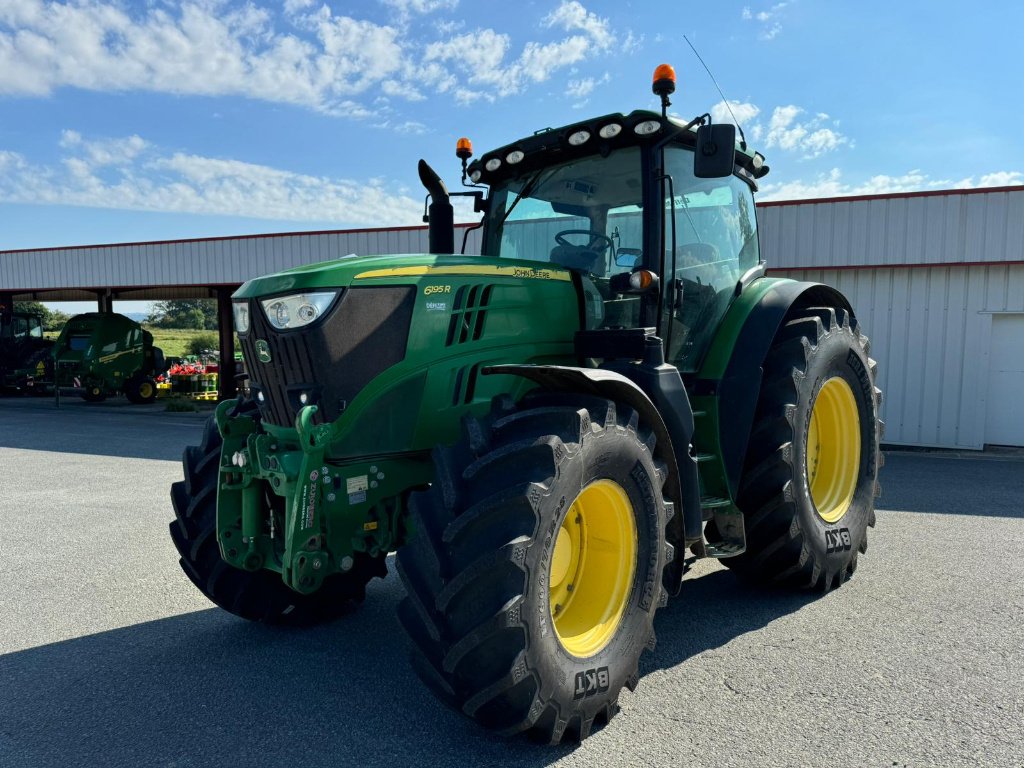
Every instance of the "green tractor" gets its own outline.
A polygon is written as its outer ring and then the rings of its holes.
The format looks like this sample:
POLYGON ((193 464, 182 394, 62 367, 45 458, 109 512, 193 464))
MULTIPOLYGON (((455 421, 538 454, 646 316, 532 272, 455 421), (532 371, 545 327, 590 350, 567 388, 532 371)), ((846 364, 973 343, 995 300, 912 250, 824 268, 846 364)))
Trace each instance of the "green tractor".
POLYGON ((390 552, 407 594, 398 608, 417 673, 439 698, 488 728, 558 742, 566 735, 581 739, 615 713, 621 688, 637 686, 640 655, 655 646, 654 613, 679 591, 688 556, 718 558, 746 582, 827 591, 852 576, 875 516, 880 427, 874 362, 847 298, 826 285, 767 278, 759 252, 753 194, 769 167, 726 125, 711 125, 707 115, 686 123, 666 115, 673 77, 655 78, 663 110, 612 114, 527 136, 470 162, 468 140, 458 142, 464 178, 482 216, 482 255, 455 255, 451 195, 423 160, 419 175, 429 192, 430 254, 346 257, 251 280, 234 294, 234 315, 250 378, 249 397, 220 403, 200 445, 184 451, 184 481, 173 484, 171 533, 185 573, 212 602, 245 619, 296 624, 330 620, 364 597, 369 580, 384 576, 390 552))
POLYGON ((43 317, 34 312, 12 311, 8 312, 0 309, 0 391, 19 393, 43 393, 52 381, 53 369, 51 352, 54 343, 43 336, 43 317))
POLYGON ((62 391, 73 391, 89 402, 100 402, 108 397, 123 393, 134 404, 152 403, 158 393, 154 377, 164 370, 163 350, 154 346, 152 334, 142 328, 140 324, 121 314, 105 312, 77 314, 68 321, 57 340, 53 353, 56 364, 56 385, 62 391))

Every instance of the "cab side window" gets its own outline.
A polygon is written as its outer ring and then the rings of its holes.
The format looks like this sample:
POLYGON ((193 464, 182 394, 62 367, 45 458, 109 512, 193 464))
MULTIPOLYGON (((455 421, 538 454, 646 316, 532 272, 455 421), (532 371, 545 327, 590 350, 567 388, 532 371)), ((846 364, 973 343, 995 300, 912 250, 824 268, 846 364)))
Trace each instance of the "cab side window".
POLYGON ((674 279, 665 281, 665 301, 669 360, 685 371, 696 370, 721 319, 735 295, 735 287, 741 276, 760 261, 752 193, 747 184, 736 176, 714 179, 700 179, 693 176, 693 153, 687 149, 671 148, 665 151, 665 168, 673 183, 665 188, 666 241, 666 270, 674 279), (671 226, 674 219, 676 248, 672 249, 671 226))

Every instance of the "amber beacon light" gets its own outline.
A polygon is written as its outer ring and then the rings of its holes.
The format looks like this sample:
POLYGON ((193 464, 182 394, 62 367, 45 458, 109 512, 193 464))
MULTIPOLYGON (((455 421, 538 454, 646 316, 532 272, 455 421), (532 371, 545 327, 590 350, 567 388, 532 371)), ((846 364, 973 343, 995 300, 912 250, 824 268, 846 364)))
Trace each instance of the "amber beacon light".
POLYGON ((671 103, 668 97, 675 91, 676 81, 676 76, 674 68, 668 64, 661 64, 654 71, 652 87, 654 94, 660 96, 663 116, 667 115, 667 109, 671 103))
POLYGON ((473 153, 471 139, 464 137, 457 139, 456 150, 456 157, 465 160, 467 160, 472 157, 473 153))
POLYGON ((671 94, 675 91, 676 81, 676 76, 674 68, 668 64, 661 64, 654 70, 652 90, 657 95, 666 95, 671 94))

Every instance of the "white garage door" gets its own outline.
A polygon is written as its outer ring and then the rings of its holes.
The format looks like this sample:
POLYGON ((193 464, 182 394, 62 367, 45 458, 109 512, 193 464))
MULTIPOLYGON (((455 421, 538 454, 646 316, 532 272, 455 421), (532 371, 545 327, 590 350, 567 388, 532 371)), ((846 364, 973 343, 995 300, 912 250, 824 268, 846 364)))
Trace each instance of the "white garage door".
POLYGON ((1024 446, 1024 314, 994 314, 992 318, 991 345, 990 350, 985 443, 997 445, 1024 446))

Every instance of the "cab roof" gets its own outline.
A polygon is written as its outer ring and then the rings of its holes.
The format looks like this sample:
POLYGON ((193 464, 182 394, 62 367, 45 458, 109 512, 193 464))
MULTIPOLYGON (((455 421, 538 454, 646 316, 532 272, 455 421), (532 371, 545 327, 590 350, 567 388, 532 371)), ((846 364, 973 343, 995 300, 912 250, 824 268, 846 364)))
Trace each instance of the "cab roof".
MULTIPOLYGON (((546 128, 526 137, 485 153, 468 165, 467 169, 474 183, 492 184, 505 179, 517 177, 531 170, 593 154, 605 155, 619 148, 658 143, 672 139, 693 147, 696 143, 697 129, 706 115, 687 122, 673 116, 664 117, 661 113, 649 110, 636 110, 628 114, 613 113, 556 128, 546 128), (589 137, 577 144, 570 143, 570 137, 581 132, 589 133, 589 137), (522 153, 522 158, 512 164, 507 159, 515 152, 522 153), (617 132, 612 126, 618 126, 617 132)), ((735 146, 736 166, 753 180, 760 179, 770 170, 764 163, 764 157, 741 141, 737 141, 735 146)))

